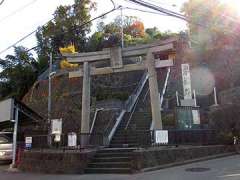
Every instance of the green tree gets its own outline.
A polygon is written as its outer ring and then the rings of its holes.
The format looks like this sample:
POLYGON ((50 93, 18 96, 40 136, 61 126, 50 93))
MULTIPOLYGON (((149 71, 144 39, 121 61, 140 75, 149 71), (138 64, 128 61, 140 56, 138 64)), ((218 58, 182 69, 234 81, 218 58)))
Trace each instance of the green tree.
POLYGON ((15 55, 7 55, 5 60, 0 60, 0 66, 3 70, 0 74, 0 92, 1 98, 9 97, 12 96, 18 99, 21 99, 32 85, 34 82, 36 80, 39 68, 39 63, 34 59, 32 54, 25 48, 21 46, 17 47, 15 47, 14 54, 15 55))
POLYGON ((49 53, 50 49, 55 54, 59 54, 59 47, 63 47, 68 45, 72 43, 76 47, 77 51, 85 51, 86 47, 87 35, 90 31, 91 23, 85 24, 83 27, 82 25, 90 20, 90 11, 95 8, 95 3, 93 3, 89 0, 75 0, 75 3, 73 5, 65 6, 59 6, 54 13, 54 19, 47 24, 47 25, 40 28, 36 35, 38 43, 38 52, 39 58, 45 58, 49 53))

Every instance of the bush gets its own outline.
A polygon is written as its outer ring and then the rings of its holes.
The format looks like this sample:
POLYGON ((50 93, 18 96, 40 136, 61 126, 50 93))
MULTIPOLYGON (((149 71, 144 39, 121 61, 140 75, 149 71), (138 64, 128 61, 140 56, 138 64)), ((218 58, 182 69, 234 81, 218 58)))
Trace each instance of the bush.
POLYGON ((210 128, 215 129, 217 132, 218 137, 221 142, 228 143, 232 143, 233 141, 233 137, 235 136, 240 137, 240 120, 239 122, 240 114, 240 105, 238 104, 230 104, 228 105, 220 106, 210 112, 210 128))

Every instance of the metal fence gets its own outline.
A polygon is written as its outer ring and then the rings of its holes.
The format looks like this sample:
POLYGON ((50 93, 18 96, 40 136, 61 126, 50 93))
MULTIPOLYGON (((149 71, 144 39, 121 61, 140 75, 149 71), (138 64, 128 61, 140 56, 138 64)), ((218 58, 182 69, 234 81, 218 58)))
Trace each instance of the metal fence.
POLYGON ((217 135, 215 130, 203 129, 193 129, 189 130, 169 130, 168 132, 169 144, 179 145, 183 144, 188 145, 209 145, 218 144, 217 135))
POLYGON ((99 133, 95 134, 86 133, 76 134, 76 144, 74 143, 76 145, 70 145, 69 138, 69 134, 61 134, 60 136, 52 135, 28 135, 33 138, 32 139, 31 149, 50 149, 73 150, 80 150, 84 148, 93 148, 101 146, 106 146, 108 145, 108 141, 107 137, 103 134, 99 133))
POLYGON ((197 130, 168 130, 168 143, 166 144, 159 144, 155 143, 155 132, 154 130, 150 131, 151 130, 143 131, 135 131, 127 130, 122 134, 123 138, 122 143, 124 144, 128 144, 129 142, 129 138, 136 146, 137 147, 149 147, 163 145, 212 145, 221 144, 218 140, 216 132, 213 130, 199 129, 195 129, 197 130))
MULTIPOLYGON (((155 143, 155 131, 145 130, 147 131, 133 130, 125 130, 122 134, 122 139, 121 143, 124 145, 130 144, 134 144, 135 147, 144 147, 144 148, 156 146, 167 145, 211 145, 222 144, 218 141, 217 134, 214 130, 197 129, 195 130, 168 130, 168 144, 159 144, 155 143)), ((106 147, 110 144, 106 135, 100 133, 96 134, 84 133, 86 134, 77 134, 76 139, 76 146, 69 146, 69 139, 68 134, 62 134, 59 138, 54 135, 49 136, 47 135, 35 135, 31 136, 32 138, 32 142, 31 149, 47 149, 76 150, 80 150, 86 148, 106 147)))

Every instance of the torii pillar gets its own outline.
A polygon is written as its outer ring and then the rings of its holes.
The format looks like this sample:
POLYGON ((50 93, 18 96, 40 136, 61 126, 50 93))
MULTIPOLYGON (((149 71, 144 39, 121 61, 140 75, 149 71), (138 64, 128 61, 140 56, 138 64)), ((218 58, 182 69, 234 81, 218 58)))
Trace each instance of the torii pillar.
POLYGON ((157 75, 155 65, 155 60, 152 52, 151 49, 150 49, 147 54, 147 66, 149 77, 148 81, 149 80, 150 98, 151 102, 152 120, 152 126, 153 130, 160 130, 162 129, 162 125, 160 105, 160 99, 158 87, 157 75))
POLYGON ((90 85, 90 69, 89 64, 88 62, 84 62, 83 67, 83 80, 82 97, 82 112, 81 129, 81 135, 82 133, 81 143, 83 146, 87 145, 88 141, 87 134, 85 135, 83 134, 91 132, 90 131, 90 125, 89 127, 90 121, 90 85))

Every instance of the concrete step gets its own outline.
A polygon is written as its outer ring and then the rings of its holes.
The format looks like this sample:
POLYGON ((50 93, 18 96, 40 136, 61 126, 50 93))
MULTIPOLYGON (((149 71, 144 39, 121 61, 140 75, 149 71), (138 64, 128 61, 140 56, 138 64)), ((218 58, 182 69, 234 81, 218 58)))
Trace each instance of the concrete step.
POLYGON ((99 158, 110 157, 128 157, 132 155, 132 152, 106 152, 108 153, 103 152, 101 153, 97 153, 95 156, 95 158, 99 158))
POLYGON ((124 147, 122 148, 127 147, 138 147, 139 145, 135 143, 130 143, 132 144, 110 144, 110 147, 117 148, 119 148, 124 147))
POLYGON ((131 166, 130 162, 100 162, 100 163, 98 162, 96 163, 90 163, 88 167, 89 168, 130 168, 131 166))
POLYGON ((137 149, 135 148, 105 148, 103 149, 98 151, 97 153, 121 153, 119 152, 123 153, 127 152, 131 152, 137 149))
POLYGON ((92 163, 109 162, 127 162, 131 161, 131 158, 129 157, 124 157, 118 156, 120 157, 97 157, 93 159, 92 163))
POLYGON ((113 142, 112 140, 111 145, 120 144, 137 144, 137 140, 132 141, 126 140, 117 140, 119 141, 116 140, 114 141, 113 142))
POLYGON ((85 173, 98 174, 130 174, 131 172, 131 168, 87 168, 86 170, 85 168, 85 173))

